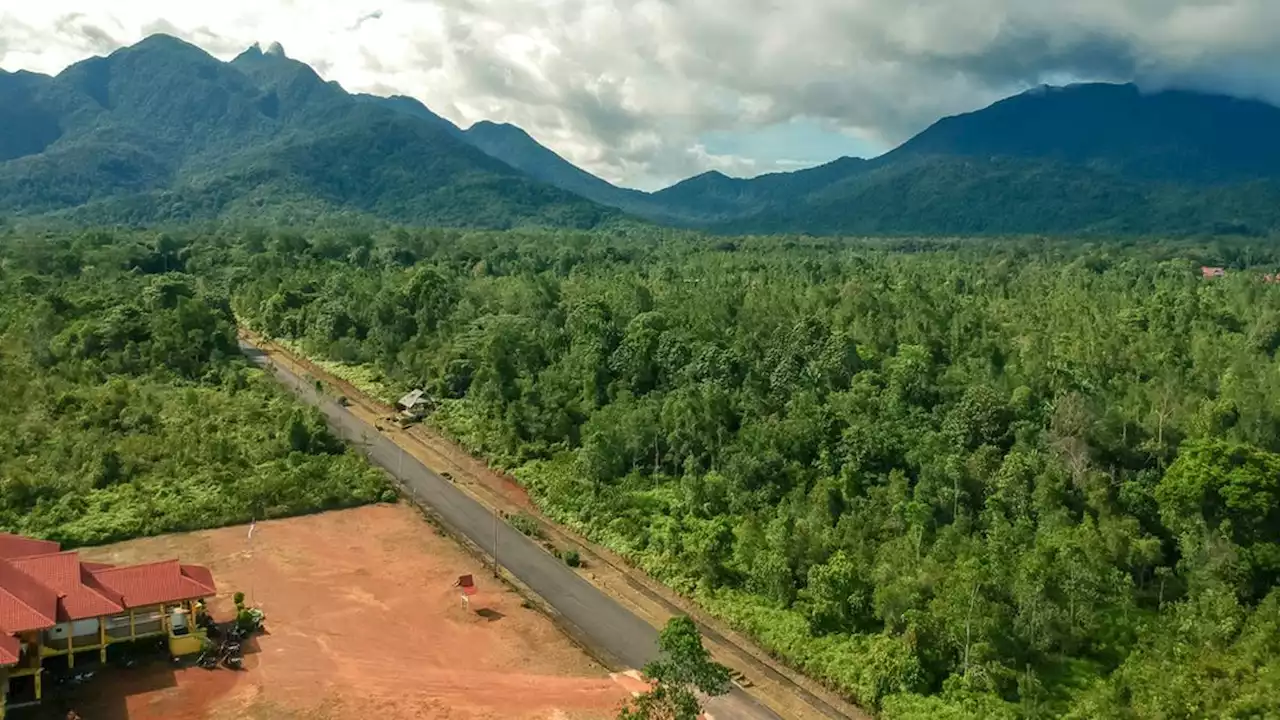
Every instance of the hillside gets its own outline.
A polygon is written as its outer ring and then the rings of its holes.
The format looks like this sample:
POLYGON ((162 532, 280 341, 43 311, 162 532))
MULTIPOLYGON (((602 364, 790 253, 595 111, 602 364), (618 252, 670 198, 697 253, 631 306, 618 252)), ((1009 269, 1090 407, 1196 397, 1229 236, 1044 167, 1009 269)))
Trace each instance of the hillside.
POLYGON ((1144 93, 1131 85, 1084 84, 1058 88, 1037 88, 971 113, 943 119, 889 153, 876 159, 842 158, 814 168, 741 180, 711 171, 650 194, 624 191, 584 174, 516 128, 487 128, 478 144, 489 153, 549 183, 655 221, 736 233, 884 234, 1087 233, 1268 233, 1280 227, 1280 118, 1280 109, 1264 103, 1183 91, 1144 93))
POLYGON ((464 131, 412 97, 350 94, 274 45, 265 52, 255 45, 227 64, 177 39, 159 34, 118 52, 73 65, 57 76, 0 72, 0 126, 10 131, 0 134, 0 214, 57 216, 80 222, 144 224, 244 218, 283 223, 348 221, 500 228, 531 225, 591 228, 635 217, 669 225, 732 233, 883 234, 1272 234, 1280 227, 1280 109, 1261 102, 1175 90, 1146 93, 1131 85, 1087 84, 1031 90, 973 112, 943 119, 877 159, 841 158, 814 168, 741 180, 710 171, 653 193, 618 187, 573 165, 514 125, 480 121, 464 131))
POLYGON ((885 157, 885 161, 929 155, 1042 159, 1082 165, 1113 172, 1126 178, 1164 180, 1180 183, 1232 182, 1280 176, 1280 108, 1260 102, 1184 91, 1142 92, 1135 86, 1094 83, 1059 87, 1042 87, 1002 100, 983 110, 942 119, 885 157))
POLYGON ((655 196, 686 209, 699 208, 712 219, 703 226, 725 231, 758 233, 803 232, 815 234, 1156 233, 1229 233, 1262 234, 1280 229, 1280 158, 1280 109, 1263 103, 1181 91, 1144 94, 1131 85, 1089 84, 1029 91, 972 113, 943 119, 888 154, 869 161, 843 159, 818 168, 745 180, 700 176, 659 192, 655 196))
POLYGON ((348 214, 405 223, 468 226, 564 225, 589 229, 617 218, 622 214, 531 178, 463 141, 453 127, 424 108, 417 115, 386 106, 397 99, 369 102, 321 79, 308 65, 289 59, 277 45, 265 53, 255 46, 227 64, 173 37, 157 35, 108 56, 76 63, 55 77, 24 73, 0 75, 0 124, 11 129, 0 142, 0 213, 54 214, 92 222, 147 223, 266 215, 296 221, 348 214))

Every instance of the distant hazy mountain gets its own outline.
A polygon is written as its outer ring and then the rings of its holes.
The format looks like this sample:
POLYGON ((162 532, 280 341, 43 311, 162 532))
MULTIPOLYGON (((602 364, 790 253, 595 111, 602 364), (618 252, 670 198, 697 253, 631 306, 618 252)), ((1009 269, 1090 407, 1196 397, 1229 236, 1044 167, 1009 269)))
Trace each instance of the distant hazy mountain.
POLYGON ((264 52, 257 45, 226 64, 173 37, 158 35, 104 57, 79 62, 55 77, 0 71, 0 214, 58 214, 85 221, 139 223, 221 217, 253 217, 289 222, 343 215, 419 224, 502 227, 525 224, 594 227, 633 215, 661 223, 739 233, 883 234, 1048 233, 1280 233, 1280 109, 1260 102, 1182 91, 1144 93, 1129 85, 1088 84, 1031 90, 971 113, 943 119, 894 150, 876 159, 841 158, 816 168, 739 180, 711 171, 652 194, 617 187, 569 163, 516 126, 481 122, 464 131, 412 98, 351 95, 274 46, 264 52))
POLYGON ((657 222, 678 224, 691 219, 681 208, 664 203, 650 194, 632 189, 618 187, 577 167, 535 140, 521 128, 510 124, 482 121, 473 125, 464 132, 464 138, 488 154, 537 179, 602 204, 612 206, 657 222))
POLYGON ((505 227, 522 223, 593 227, 622 214, 531 178, 465 142, 456 129, 424 108, 417 114, 386 106, 407 100, 358 98, 323 80, 308 66, 290 59, 277 46, 264 53, 255 46, 227 64, 176 38, 158 35, 104 57, 79 62, 55 77, 21 73, 0 76, 0 213, 57 213, 99 222, 150 222, 231 216, 263 216, 294 220, 337 214, 363 215, 410 223, 505 227))
POLYGON ((888 154, 869 161, 844 159, 815 169, 744 180, 700 176, 657 193, 658 198, 715 212, 712 228, 733 232, 884 233, 1169 233, 1202 232, 1261 233, 1280 230, 1280 109, 1267 104, 1221 96, 1175 91, 1146 94, 1131 85, 1084 84, 1060 88, 1040 88, 1001 101, 983 110, 941 120, 888 154))
POLYGON ((1143 93, 1131 85, 1083 84, 1059 88, 1038 88, 968 114, 942 119, 898 148, 874 160, 843 158, 815 168, 748 179, 731 178, 717 172, 705 173, 649 195, 612 196, 606 191, 591 189, 556 165, 566 163, 519 131, 505 133, 505 142, 482 146, 487 152, 558 186, 654 220, 729 232, 760 233, 1107 233, 1273 232, 1280 229, 1280 109, 1265 103, 1183 91, 1143 93))

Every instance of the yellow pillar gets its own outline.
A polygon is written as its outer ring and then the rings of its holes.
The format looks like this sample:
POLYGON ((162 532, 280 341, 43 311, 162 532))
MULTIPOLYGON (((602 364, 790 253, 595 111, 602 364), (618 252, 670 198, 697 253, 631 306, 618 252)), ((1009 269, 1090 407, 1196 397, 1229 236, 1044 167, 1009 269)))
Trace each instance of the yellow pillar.
POLYGON ((105 663, 107 660, 107 617, 102 615, 99 619, 100 633, 100 647, 99 651, 100 657, 100 662, 105 663))
POLYGON ((73 635, 70 629, 67 637, 68 665, 69 669, 74 667, 74 654, 73 635))
POLYGON ((131 608, 129 611, 129 622, 130 636, 131 640, 136 640, 135 619, 134 610, 131 608))
POLYGON ((37 670, 34 676, 34 682, 35 698, 38 702, 42 697, 42 670, 37 670))

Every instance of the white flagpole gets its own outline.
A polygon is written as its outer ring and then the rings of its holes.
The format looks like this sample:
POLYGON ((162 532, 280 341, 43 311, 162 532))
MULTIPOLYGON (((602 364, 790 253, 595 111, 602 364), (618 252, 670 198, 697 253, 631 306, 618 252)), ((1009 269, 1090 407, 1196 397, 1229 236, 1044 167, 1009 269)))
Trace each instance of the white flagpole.
POLYGON ((249 527, 246 539, 248 548, 250 567, 250 605, 256 605, 256 599, 254 594, 255 576, 255 571, 254 557, 252 547, 252 539, 256 526, 256 519, 253 519, 249 527))

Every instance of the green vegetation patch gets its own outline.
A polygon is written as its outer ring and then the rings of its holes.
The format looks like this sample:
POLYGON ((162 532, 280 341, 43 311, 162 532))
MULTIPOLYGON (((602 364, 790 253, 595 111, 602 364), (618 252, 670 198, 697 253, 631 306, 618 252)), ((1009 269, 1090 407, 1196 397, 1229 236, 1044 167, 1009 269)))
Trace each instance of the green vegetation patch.
POLYGON ((8 241, 0 246, 0 366, 5 399, 0 405, 0 528, 78 546, 376 502, 386 485, 380 474, 331 435, 317 412, 305 409, 239 356, 227 301, 195 277, 178 272, 142 273, 121 246, 98 247, 55 239, 32 242, 8 241))

